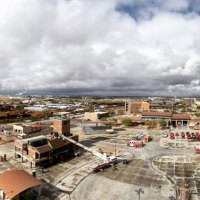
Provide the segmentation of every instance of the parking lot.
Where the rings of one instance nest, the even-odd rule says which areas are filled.
[[[181,199],[187,199],[190,195],[190,199],[199,199],[199,197],[197,194],[199,191],[200,184],[199,182],[200,178],[199,173],[196,173],[196,170],[199,166],[200,157],[198,156],[190,156],[190,157],[183,155],[175,155],[171,156],[158,156],[158,157],[154,159],[153,163],[155,167],[163,173],[164,173],[166,177],[170,178],[172,181],[177,191],[177,197],[181,197]],[[191,194],[194,193],[196,194]]]

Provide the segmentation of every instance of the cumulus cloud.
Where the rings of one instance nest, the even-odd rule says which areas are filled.
[[[103,0],[99,1],[95,0],[29,0],[31,1],[21,0],[14,1],[9,0],[0,2],[0,92],[25,90],[29,92],[58,92],[74,94],[131,95],[197,95],[200,88],[199,82],[200,68],[200,43],[199,39],[200,29],[200,16],[196,1],[188,0],[171,0],[167,1],[155,0]]]

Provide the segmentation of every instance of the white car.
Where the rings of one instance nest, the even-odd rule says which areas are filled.
[[[6,130],[5,131],[4,129],[3,134],[7,136],[11,134],[12,133]]]
[[[167,138],[168,136],[169,135],[165,133],[161,136],[164,138]]]

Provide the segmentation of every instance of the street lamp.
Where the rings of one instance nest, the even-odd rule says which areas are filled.
[[[140,189],[136,189],[135,191],[138,195],[139,200],[140,200],[140,194],[145,192],[141,189],[143,188],[138,188]]]

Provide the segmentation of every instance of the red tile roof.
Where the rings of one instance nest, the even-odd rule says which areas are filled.
[[[191,119],[190,115],[186,114],[173,114],[171,118],[171,120],[191,120]]]
[[[52,148],[50,145],[43,145],[45,146],[37,147],[35,148],[38,153],[40,154],[44,153],[49,152],[53,149]]]
[[[0,175],[0,187],[6,195],[8,197],[11,199],[13,198],[22,192],[28,189],[42,184],[43,183],[32,176],[27,172],[23,170],[10,170],[12,171],[7,171],[1,174]]]
[[[172,115],[172,113],[170,112],[142,112],[141,115],[144,116],[148,116],[151,117],[149,116],[158,117],[171,117]]]
[[[66,145],[65,141],[61,138],[56,138],[49,140],[50,145],[52,146],[53,150],[61,148],[65,146]],[[69,143],[68,140],[67,142]]]

